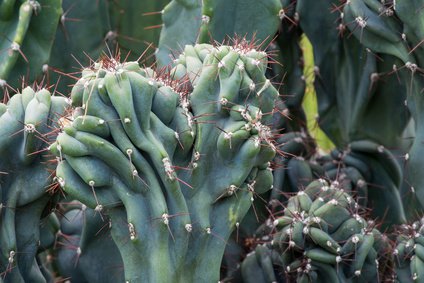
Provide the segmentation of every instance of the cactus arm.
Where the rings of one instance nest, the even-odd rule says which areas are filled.
[[[156,57],[159,68],[167,65],[171,62],[172,58],[170,54],[181,52],[183,47],[188,44],[194,44],[201,24],[201,3],[197,0],[173,0],[163,9],[162,22],[163,20],[163,25],[160,36],[159,43],[159,48]]]

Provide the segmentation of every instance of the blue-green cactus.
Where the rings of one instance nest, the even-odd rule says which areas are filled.
[[[6,88],[6,84],[14,88],[20,85],[20,79],[31,82],[47,72],[51,49],[59,20],[62,11],[61,0],[9,0],[0,2],[0,31],[1,35],[0,46],[0,85],[3,89],[0,97],[2,97]]]
[[[48,90],[43,89],[36,92],[28,87],[20,93],[14,95],[7,104],[0,104],[1,111],[0,120],[0,152],[2,156],[0,163],[0,182],[0,273],[5,282],[46,282],[36,260],[35,256],[39,248],[44,250],[50,241],[40,236],[41,218],[45,217],[52,207],[48,203],[52,198],[47,191],[52,180],[52,174],[47,169],[53,171],[54,167],[45,165],[49,158],[43,156],[49,142],[53,137],[51,133],[53,127],[58,127],[58,121],[68,105],[65,98],[52,96]]]
[[[424,220],[420,219],[419,221],[415,221],[410,225],[403,225],[400,227],[393,252],[395,267],[395,273],[394,282],[403,282],[407,283],[412,282],[424,282],[424,239],[423,235],[424,231],[424,225],[423,227]]]
[[[385,272],[389,271],[387,263],[390,258],[385,255],[391,250],[388,238],[377,230],[374,222],[365,220],[362,216],[361,208],[353,198],[343,190],[339,183],[335,182],[329,184],[324,180],[320,179],[309,184],[307,188],[289,199],[282,216],[276,217],[274,224],[276,231],[271,242],[268,247],[279,252],[279,258],[275,257],[272,253],[268,255],[268,260],[263,265],[267,266],[267,275],[272,269],[271,263],[281,267],[280,276],[284,272],[288,279],[297,282],[382,282],[391,274]],[[262,260],[266,259],[262,256]]]
[[[250,207],[255,195],[271,188],[273,178],[268,164],[275,154],[272,133],[268,125],[272,120],[273,105],[278,96],[277,92],[264,75],[267,64],[267,54],[261,51],[242,49],[237,46],[208,47],[197,79],[188,85],[186,80],[174,81],[171,74],[156,74],[150,70],[141,69],[136,62],[120,63],[112,59],[101,61],[83,72],[83,77],[74,87],[72,94],[73,105],[83,107],[76,111],[72,124],[59,135],[51,150],[62,159],[57,169],[57,178],[64,191],[94,209],[110,216],[112,236],[121,254],[124,264],[126,282],[175,282],[218,281],[220,263],[228,237]]]
[[[204,43],[227,42],[236,37],[244,38],[248,41],[262,44],[262,48],[266,48],[273,38],[278,28],[280,21],[280,15],[281,5],[280,1],[274,0],[267,0],[259,2],[248,0],[227,2],[219,0],[218,1],[180,0],[173,0],[163,9],[163,25],[159,43],[159,47],[156,58],[160,67],[170,64],[173,56],[175,57],[182,52],[182,48],[186,45],[197,43]]]
[[[124,282],[124,274],[122,266],[122,259],[109,231],[109,220],[96,211],[78,203],[69,203],[63,211],[63,216],[60,222],[60,232],[57,237],[56,249],[50,252],[52,257],[56,258],[54,263],[60,277],[75,282]]]

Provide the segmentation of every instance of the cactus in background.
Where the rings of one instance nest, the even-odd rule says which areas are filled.
[[[371,140],[387,147],[397,149],[408,148],[409,144],[402,140],[402,134],[409,120],[409,113],[407,109],[400,107],[406,98],[404,81],[399,81],[392,69],[393,64],[398,64],[399,60],[392,56],[369,52],[361,44],[361,40],[349,35],[347,27],[352,24],[352,20],[343,15],[343,6],[336,0],[317,1],[307,0],[301,0],[297,2],[296,10],[299,16],[300,26],[311,42],[314,49],[315,73],[315,88],[317,93],[319,113],[318,124],[337,147],[342,148],[352,141],[365,140]],[[397,119],[391,119],[393,113],[398,113]],[[327,64],[330,57],[332,64]],[[319,14],[315,11],[324,11]]]
[[[298,192],[299,188],[305,187],[318,176],[322,176],[324,172],[320,166],[309,162],[315,153],[315,145],[314,140],[305,133],[294,132],[290,132],[283,135],[277,139],[278,148],[282,155],[274,157],[273,164],[274,169],[273,172],[274,180],[272,193],[269,200],[272,206],[279,205],[287,201],[286,194]]]
[[[288,280],[298,282],[380,282],[391,278],[390,265],[391,258],[386,255],[391,247],[387,237],[376,229],[374,221],[367,221],[361,216],[363,212],[353,197],[343,190],[337,182],[330,184],[321,179],[312,182],[305,189],[289,199],[283,215],[275,218],[274,225],[276,231],[273,235],[273,240],[264,246],[259,246],[254,253],[247,257],[241,267],[243,278],[247,282],[252,282],[253,274],[257,273],[257,277],[277,278],[281,281],[284,273]],[[261,263],[262,269],[252,269],[257,262]],[[274,267],[280,269],[277,273],[272,274]]]
[[[57,238],[56,249],[52,251],[52,256],[56,259],[54,263],[58,272],[62,278],[70,279],[73,282],[124,282],[124,273],[122,267],[122,259],[117,248],[112,239],[109,229],[109,220],[96,211],[78,203],[71,203],[65,206],[62,219],[60,221],[60,232]]]
[[[228,237],[250,207],[255,195],[271,188],[272,178],[269,162],[275,154],[271,131],[267,125],[272,121],[273,107],[278,92],[264,76],[268,58],[265,52],[247,49],[245,45],[231,46],[209,47],[197,80],[189,87],[185,81],[173,81],[170,74],[158,74],[140,68],[136,62],[120,63],[112,58],[106,58],[83,72],[83,78],[73,87],[72,100],[75,106],[83,106],[72,122],[50,147],[55,154],[63,159],[57,169],[58,182],[68,194],[99,212],[109,215],[111,219],[111,234],[121,254],[124,264],[126,282],[169,282],[218,281],[220,263]]]
[[[206,43],[223,42],[231,38],[239,36],[244,38],[249,41],[260,42],[265,49],[268,43],[272,40],[274,35],[278,28],[279,22],[279,12],[281,8],[281,3],[277,0],[266,0],[258,2],[251,0],[236,0],[229,2],[220,0],[216,1],[204,0],[206,1],[194,0],[173,0],[163,9],[163,24],[159,44],[159,48],[156,55],[158,67],[162,67],[170,64],[172,59],[182,52],[181,48],[186,45],[197,43]]]
[[[393,251],[395,265],[396,276],[394,282],[408,283],[411,282],[423,282],[424,278],[424,219],[419,220],[410,225],[405,224],[400,227],[396,241],[396,245]]]
[[[83,67],[92,63],[98,59],[102,52],[109,54],[116,54],[118,49],[127,55],[128,60],[137,60],[144,51],[151,55],[158,44],[161,20],[159,11],[167,4],[169,0],[145,1],[133,1],[121,0],[117,1],[103,0],[92,1],[78,0],[63,0],[63,11],[53,47],[52,53],[50,81],[56,82],[61,75],[59,91],[65,92],[67,86],[75,82],[76,75]],[[149,65],[154,60],[146,60]]]
[[[157,63],[159,67],[164,67],[171,63],[173,53],[180,53],[185,45],[191,44],[195,44],[201,23],[201,1],[197,0],[173,0],[166,6],[165,6],[162,12],[162,17],[163,25],[161,31],[158,49],[156,55]]]
[[[423,152],[422,138],[423,134],[422,118],[423,108],[422,90],[424,86],[424,80],[420,74],[422,71],[424,51],[422,41],[424,34],[424,27],[421,20],[424,15],[423,7],[424,2],[420,0],[412,1],[387,1],[383,3],[370,0],[353,0],[343,8],[345,16],[346,25],[364,46],[373,52],[378,52],[397,57],[398,61],[386,66],[385,71],[393,74],[403,81],[406,88],[403,92],[408,95],[404,100],[404,105],[407,106],[413,117],[416,131],[412,135],[413,143],[408,154],[405,154],[404,162],[405,172],[405,184],[402,189],[402,196],[407,209],[408,217],[415,217],[417,213],[421,214],[424,210],[424,185],[421,172],[422,164],[421,152]]]
[[[352,190],[358,198],[358,202],[363,206],[371,209],[371,215],[383,224],[383,227],[388,228],[388,225],[395,224],[405,223],[406,219],[404,210],[399,192],[402,182],[403,175],[402,170],[395,156],[385,147],[369,140],[352,141],[346,150],[341,151],[337,150],[332,151],[330,160],[324,163],[326,177],[344,184],[343,188]]]
[[[7,104],[0,104],[0,153],[2,157],[0,163],[0,274],[5,282],[46,282],[35,257],[39,248],[44,249],[51,241],[42,239],[46,236],[40,236],[41,219],[47,216],[52,205],[48,203],[54,200],[46,191],[52,180],[52,174],[48,170],[53,170],[54,166],[46,165],[48,158],[43,155],[48,143],[54,138],[51,127],[58,127],[57,121],[63,114],[67,106],[66,98],[51,96],[48,90],[44,89],[36,91],[28,87],[20,93],[14,95]],[[55,187],[51,187],[52,192]]]
[[[302,107],[302,103],[305,93],[306,85],[304,73],[311,70],[304,70],[304,52],[301,46],[302,31],[299,27],[298,18],[296,11],[296,0],[283,0],[282,3],[282,8],[279,12],[281,23],[274,42],[270,44],[268,49],[273,58],[276,63],[271,64],[267,75],[271,78],[275,85],[277,86],[282,99],[287,107],[281,110],[282,116],[286,117],[283,124],[278,126],[286,132],[297,131],[304,131],[306,128],[306,117]]]
[[[20,0],[8,0],[0,2],[0,30],[1,34],[0,47],[0,85],[3,89],[0,98],[2,98],[6,89],[6,85],[14,88],[20,85],[18,80],[23,79],[31,82],[44,73],[46,73],[54,37],[61,12],[61,0],[30,0],[26,1]]]

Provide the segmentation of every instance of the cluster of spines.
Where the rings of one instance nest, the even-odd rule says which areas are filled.
[[[395,246],[393,250],[393,254],[395,266],[395,276],[396,282],[423,282],[424,278],[424,220],[423,218],[411,224],[404,224],[400,226],[397,232],[397,238],[395,242]]]
[[[375,222],[366,221],[361,215],[360,208],[354,199],[341,189],[339,184],[335,182],[329,184],[323,179],[313,182],[303,191],[290,198],[284,211],[284,216],[275,218],[274,225],[277,231],[270,245],[280,253],[282,267],[289,278],[295,278],[302,281],[305,276],[308,282],[314,282],[314,280],[337,280],[332,282],[342,282],[348,278],[356,277],[360,280],[380,280],[380,267],[385,264],[384,252],[390,248],[386,237],[374,228]]]

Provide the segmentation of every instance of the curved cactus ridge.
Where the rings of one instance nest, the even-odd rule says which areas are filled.
[[[0,86],[4,89],[8,85],[14,87],[18,86],[19,81],[22,77],[31,82],[42,74],[47,72],[51,49],[61,13],[62,13],[61,0],[41,0],[37,1],[33,0],[24,1],[20,0],[12,0],[0,2],[0,30],[2,39],[0,41]],[[4,97],[2,93],[0,97]]]
[[[358,203],[363,206],[371,209],[371,215],[380,221],[383,228],[388,228],[394,224],[401,224],[406,222],[406,218],[404,209],[399,191],[403,181],[403,174],[402,169],[393,153],[382,145],[369,140],[360,140],[351,142],[346,150],[335,150],[331,152],[331,160],[327,161],[324,166],[326,173],[326,177],[344,184],[343,188],[348,192],[352,191],[358,199]]]
[[[96,211],[78,203],[69,203],[64,210],[63,216],[60,221],[60,232],[57,237],[58,248],[52,251],[52,256],[56,258],[55,264],[61,277],[69,279],[73,282],[89,282],[93,283],[108,282],[124,282],[124,273],[122,269],[122,259],[116,246],[110,234],[108,223],[109,220]],[[84,253],[80,253],[83,249]]]
[[[405,155],[405,179],[408,185],[404,189],[403,195],[408,206],[409,213],[414,216],[418,213],[424,212],[424,184],[422,176],[423,159],[421,157],[424,150],[422,142],[424,135],[424,100],[422,96],[422,91],[424,88],[424,77],[422,76],[424,64],[424,47],[421,42],[424,37],[424,26],[422,20],[424,16],[424,12],[422,8],[424,4],[424,1],[419,0],[415,0],[408,3],[403,3],[399,0],[396,4],[396,15],[400,18],[404,28],[404,34],[409,47],[408,51],[409,61],[403,61],[404,65],[397,67],[403,71],[403,75],[407,82],[408,99],[407,104],[412,114],[415,124],[415,138],[408,155]]]
[[[284,215],[277,217],[274,221],[276,232],[269,247],[279,252],[280,257],[275,264],[283,268],[282,272],[297,282],[382,282],[386,276],[384,272],[388,270],[386,252],[391,249],[387,237],[374,228],[375,224],[373,221],[366,221],[361,215],[361,209],[353,197],[343,191],[339,183],[335,182],[329,184],[324,180],[320,179],[312,182],[302,191],[290,198],[284,210]]]
[[[41,244],[50,242],[45,239],[40,243],[40,224],[41,218],[45,217],[49,210],[48,202],[52,198],[46,191],[52,181],[52,175],[48,170],[50,166],[46,165],[48,158],[43,154],[52,138],[52,127],[58,127],[57,121],[65,111],[67,103],[65,98],[52,96],[45,88],[36,92],[28,87],[20,93],[14,95],[7,104],[0,104],[0,152],[2,157],[0,164],[0,273],[5,282],[46,282],[34,257],[39,249],[45,249]]]
[[[404,100],[404,105],[408,107],[414,120],[415,129],[415,137],[408,154],[405,155],[404,163],[406,184],[403,188],[402,195],[409,216],[414,216],[424,210],[424,184],[421,171],[422,163],[421,153],[424,149],[421,141],[424,135],[423,118],[424,101],[422,97],[422,90],[424,86],[424,80],[421,74],[424,63],[424,49],[422,42],[424,35],[424,26],[422,20],[424,13],[423,9],[424,1],[420,0],[408,1],[389,1],[384,4],[377,1],[367,0],[353,0],[343,8],[347,23],[353,20],[352,24],[347,26],[366,48],[374,52],[379,52],[395,56],[401,61],[387,67],[387,71],[397,75],[405,81],[407,96]]]
[[[357,25],[355,20],[348,17],[347,13],[343,8],[353,5],[356,0],[342,2],[335,0],[316,1],[308,0],[299,0],[296,5],[296,10],[300,27],[311,42],[314,49],[314,66],[315,79],[314,84],[318,101],[318,124],[337,147],[341,148],[347,146],[351,141],[367,139],[372,140],[391,148],[400,148],[408,146],[402,138],[402,133],[410,118],[409,111],[404,107],[400,107],[406,98],[405,85],[392,70],[392,66],[399,63],[399,58],[386,54],[382,55],[363,46],[364,37],[360,37],[362,29]],[[359,37],[349,36],[349,28],[352,28],[352,32]],[[398,119],[391,119],[393,113],[399,113]],[[324,11],[319,14],[315,11]],[[332,63],[328,64],[329,57]]]
[[[129,282],[174,282],[215,281],[219,280],[219,267],[228,237],[250,207],[255,195],[272,187],[272,175],[268,164],[275,154],[272,133],[267,125],[272,122],[273,106],[278,94],[264,74],[267,64],[267,55],[261,51],[241,49],[236,46],[209,47],[195,83],[172,79],[172,74],[158,74],[148,69],[141,69],[136,62],[120,63],[110,58],[99,62],[93,68],[85,70],[82,77],[73,88],[72,97],[73,105],[82,107],[76,109],[72,122],[49,148],[63,160],[56,169],[58,181],[66,192],[89,207],[110,216],[112,236],[120,251],[125,266],[125,280]]]

